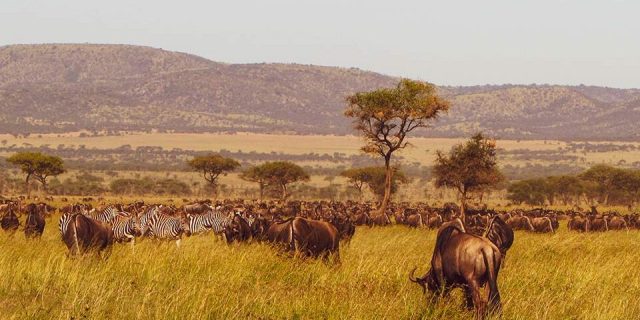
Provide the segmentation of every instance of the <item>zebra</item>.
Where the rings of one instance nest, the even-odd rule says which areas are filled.
[[[97,214],[95,209],[89,212],[86,216],[104,223],[112,224],[114,219],[118,215],[119,211],[115,206],[110,205],[102,210],[98,213]]]
[[[114,234],[114,240],[121,242],[125,242],[131,241],[133,247],[135,241],[135,237],[143,235],[142,234],[138,218],[129,214],[125,212],[121,212],[114,218],[112,226],[112,230]]]
[[[139,218],[139,224],[141,232],[143,236],[148,234],[149,230],[149,224],[151,219],[159,214],[159,209],[163,207],[162,206],[155,205],[147,208],[144,212]]]
[[[178,247],[180,246],[181,238],[183,233],[189,236],[190,234],[188,223],[183,219],[162,214],[153,215],[148,222],[149,236],[159,239],[175,239]]]
[[[228,215],[218,210],[212,210],[202,214],[188,214],[187,217],[189,221],[189,225],[190,231],[193,234],[204,232],[207,230],[212,230],[216,234],[221,234],[226,226],[230,223],[231,219]]]

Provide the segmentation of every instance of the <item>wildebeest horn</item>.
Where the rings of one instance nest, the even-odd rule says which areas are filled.
[[[415,283],[419,283],[418,279],[414,277],[416,276],[414,275],[417,268],[418,267],[414,267],[410,273],[409,278],[409,280]]]

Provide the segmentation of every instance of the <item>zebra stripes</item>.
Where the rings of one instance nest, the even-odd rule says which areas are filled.
[[[149,236],[160,239],[176,240],[176,244],[179,248],[181,239],[183,233],[189,232],[188,227],[181,218],[175,217],[170,216],[162,214],[158,214],[150,218],[148,226],[149,232]]]
[[[59,230],[62,238],[64,236],[67,230],[68,226],[70,222],[77,213],[72,211],[73,212],[68,212],[63,214],[60,219],[59,222]]]
[[[94,210],[91,211],[85,215],[95,220],[105,223],[112,224],[114,219],[118,215],[119,211],[116,207],[112,206],[108,206],[98,213]]]
[[[189,222],[189,227],[192,234],[201,233],[207,230],[213,230],[215,234],[220,234],[229,223],[230,223],[231,219],[228,215],[218,210],[213,210],[200,215],[196,214],[191,214],[187,215]]]
[[[148,208],[147,208],[141,216],[140,215],[139,221],[140,229],[143,236],[147,234],[149,231],[149,224],[152,218],[158,215],[159,214],[159,210],[162,206],[152,206]]]
[[[131,216],[129,213],[122,212],[114,218],[112,226],[112,230],[114,235],[114,240],[119,242],[130,241],[135,242],[135,237],[141,235],[141,232],[137,217]]]

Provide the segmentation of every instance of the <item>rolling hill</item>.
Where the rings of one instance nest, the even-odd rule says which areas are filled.
[[[354,92],[394,85],[399,79],[372,72],[353,69],[293,64],[228,64],[216,62],[192,55],[139,46],[83,44],[48,44],[44,45],[11,45],[0,48],[0,133],[22,134],[79,131],[108,131],[245,132],[308,134],[348,134],[352,132],[349,121],[341,114],[345,107],[344,97]],[[640,132],[636,125],[640,120],[640,90],[581,86],[521,85],[440,87],[440,93],[451,100],[453,106],[449,114],[438,120],[434,127],[419,134],[424,136],[453,137],[467,136],[480,130],[501,138],[522,139],[565,139],[627,140],[639,138]]]

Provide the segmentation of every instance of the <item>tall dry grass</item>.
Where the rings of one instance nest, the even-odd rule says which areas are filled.
[[[408,272],[416,265],[424,273],[431,254],[436,231],[410,229],[399,226],[383,228],[359,228],[350,245],[341,248],[341,265],[329,265],[316,261],[301,261],[279,254],[267,245],[255,243],[229,246],[211,235],[184,239],[179,249],[174,244],[143,240],[133,248],[127,244],[116,244],[107,260],[91,256],[73,259],[66,258],[66,248],[59,237],[56,218],[48,222],[43,239],[27,241],[20,232],[11,237],[0,233],[0,318],[7,319],[208,319],[252,318],[269,319],[291,318],[310,319],[322,318],[337,319],[470,319],[473,313],[462,310],[462,294],[458,291],[448,300],[429,305],[420,288],[407,280]],[[640,314],[640,250],[640,232],[611,232],[599,234],[569,233],[564,226],[558,234],[548,235],[517,232],[515,242],[499,275],[499,285],[503,299],[505,319],[637,319]]]

